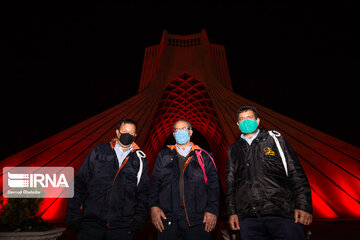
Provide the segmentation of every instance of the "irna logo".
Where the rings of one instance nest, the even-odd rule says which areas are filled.
[[[45,188],[49,187],[49,186],[58,188],[59,187],[69,187],[69,185],[66,179],[65,174],[58,174],[60,175],[55,174],[55,173],[51,175],[49,174],[26,174],[12,173],[8,172],[8,186],[16,188],[17,187],[25,188],[28,187],[32,188],[33,187],[45,187]]]
[[[74,195],[74,169],[71,167],[5,167],[3,170],[2,181],[3,179],[3,196],[9,198],[72,198]]]

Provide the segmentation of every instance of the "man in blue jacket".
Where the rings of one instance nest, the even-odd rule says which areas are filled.
[[[211,239],[211,232],[216,225],[219,208],[219,182],[215,164],[211,156],[194,143],[190,142],[190,138],[193,132],[190,123],[185,120],[179,120],[174,124],[173,133],[176,141],[176,145],[169,145],[159,153],[152,174],[149,198],[149,205],[151,208],[151,218],[153,223],[158,231],[158,239]]]
[[[68,201],[66,220],[69,228],[75,231],[80,231],[78,239],[85,240],[94,239],[99,240],[104,239],[108,240],[113,239],[131,239],[134,232],[141,230],[148,216],[148,190],[149,186],[148,167],[148,163],[145,155],[139,148],[133,140],[136,135],[136,123],[128,119],[124,119],[119,122],[119,126],[116,130],[116,137],[109,143],[97,145],[90,153],[75,176],[75,186],[74,197]]]

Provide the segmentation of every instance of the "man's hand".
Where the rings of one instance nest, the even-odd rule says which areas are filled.
[[[236,231],[236,230],[240,230],[240,227],[238,217],[235,213],[234,215],[231,215],[229,219],[229,223],[228,221],[231,230]]]
[[[155,206],[151,208],[151,218],[152,222],[158,231],[162,232],[164,229],[164,227],[161,218],[166,219],[166,217],[164,213],[159,207]]]
[[[294,215],[295,221],[295,223],[299,223],[298,222],[304,225],[310,225],[312,222],[312,214],[309,213],[298,209],[295,209]]]
[[[210,232],[215,228],[217,220],[217,216],[216,215],[209,212],[205,212],[204,214],[203,223],[205,223],[205,231]]]

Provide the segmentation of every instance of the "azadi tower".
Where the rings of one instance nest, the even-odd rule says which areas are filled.
[[[193,127],[207,140],[209,148],[214,154],[222,185],[224,187],[227,148],[240,134],[236,122],[236,111],[240,105],[251,104],[258,108],[261,119],[261,127],[265,129],[276,129],[286,138],[298,155],[311,184],[315,219],[360,219],[360,149],[356,147],[248,100],[233,92],[224,47],[210,42],[204,29],[201,33],[183,36],[170,34],[164,31],[160,44],[146,48],[144,58],[138,94],[119,104],[70,128],[9,157],[0,161],[1,167],[1,181],[8,176],[2,169],[7,166],[71,166],[77,171],[90,150],[97,144],[107,142],[113,137],[118,121],[123,118],[133,118],[138,124],[138,136],[136,142],[148,156],[150,173],[157,155],[172,132],[173,123],[180,118],[189,120]],[[55,221],[64,221],[67,198],[51,198],[45,200],[40,213],[44,219]]]

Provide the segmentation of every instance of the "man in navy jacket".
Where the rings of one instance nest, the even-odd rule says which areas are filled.
[[[149,198],[149,205],[151,208],[151,219],[158,231],[158,239],[211,239],[211,232],[216,225],[219,208],[219,182],[215,164],[211,156],[189,140],[192,134],[191,124],[185,120],[178,120],[174,125],[173,134],[176,141],[175,145],[168,146],[159,153],[152,174]]]
[[[80,231],[78,239],[131,239],[133,233],[140,230],[146,221],[148,214],[148,190],[149,186],[148,167],[146,156],[133,141],[136,134],[136,123],[128,119],[124,119],[119,122],[119,127],[116,131],[116,137],[109,143],[98,145],[91,151],[79,170],[76,175],[75,180],[75,190],[74,197],[68,201],[66,220],[69,228],[75,231]]]

